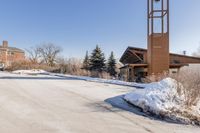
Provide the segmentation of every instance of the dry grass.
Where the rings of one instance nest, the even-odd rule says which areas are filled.
[[[166,73],[157,75],[153,75],[146,78],[146,82],[156,82],[168,77],[170,77],[176,80],[177,82],[177,93],[182,96],[183,96],[184,100],[183,101],[183,105],[181,105],[181,109],[171,109],[169,113],[170,117],[176,116],[175,117],[176,120],[184,121],[189,124],[189,123],[193,124],[200,125],[200,115],[196,109],[194,112],[194,108],[199,105],[200,99],[200,72],[199,68],[191,67],[187,67],[182,69],[177,73],[175,74],[170,74]],[[165,112],[164,116],[168,115]]]
[[[169,75],[167,72],[165,72],[160,74],[147,76],[143,81],[145,82],[143,83],[146,83],[157,82],[162,80],[170,76]]]
[[[24,61],[13,62],[10,66],[5,69],[8,71],[23,70],[37,69],[41,69],[49,72],[54,72],[58,71],[58,67],[54,66],[56,67],[50,67],[44,64],[42,64],[32,63],[32,62],[28,60],[24,60]]]
[[[107,79],[111,79],[111,77],[109,73],[105,72],[91,71],[90,72],[90,76],[89,74],[90,77],[99,78]]]
[[[83,76],[86,72],[81,70],[82,65],[81,60],[74,58],[70,58],[68,59],[61,59],[59,63],[58,64],[59,70],[60,68],[60,73],[68,74],[77,75],[82,75],[83,73]]]
[[[189,108],[192,106],[196,106],[200,99],[200,71],[199,69],[191,68],[183,68],[185,69],[181,69],[178,73],[174,74],[163,73],[163,74],[156,75],[152,75],[150,76],[145,79],[146,82],[156,82],[168,77],[170,77],[176,80],[177,82],[177,86],[178,86],[177,90],[179,94],[184,96],[185,105],[188,109]]]
[[[111,78],[108,73],[104,72],[91,71],[83,69],[82,68],[82,63],[80,59],[72,58],[68,58],[70,59],[60,59],[58,63],[54,66],[52,67],[44,63],[38,64],[40,63],[33,63],[32,61],[28,60],[21,61],[15,62],[13,62],[10,66],[6,68],[7,71],[24,70],[37,69],[41,69],[49,72],[53,72],[67,74],[81,76],[87,76],[101,78],[109,79]]]
[[[200,99],[200,71],[196,69],[184,69],[182,70],[177,74],[170,75],[171,77],[175,79],[180,83],[181,83],[181,87],[180,85],[179,83],[178,92],[182,92],[184,96],[185,106],[189,108],[192,106],[196,106]]]
[[[59,64],[60,73],[75,75],[82,76],[87,76],[101,78],[109,79],[111,78],[108,73],[105,72],[91,71],[83,69],[82,68],[83,65],[81,60],[76,58],[71,58],[67,59],[60,59]]]

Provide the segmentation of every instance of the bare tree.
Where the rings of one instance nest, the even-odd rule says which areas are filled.
[[[31,62],[35,64],[39,63],[39,60],[41,56],[39,47],[31,47],[30,49],[26,49],[27,53],[28,53],[28,57]]]
[[[48,44],[44,44],[39,47],[39,51],[45,63],[49,66],[54,66],[56,61],[57,57],[61,51],[61,48],[57,46],[52,43],[46,43]]]
[[[196,57],[200,57],[200,46],[199,46],[196,52],[195,51],[192,55]]]

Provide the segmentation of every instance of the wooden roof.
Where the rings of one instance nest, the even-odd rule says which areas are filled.
[[[132,47],[128,47],[125,51],[120,59],[120,63],[121,62],[124,64],[147,64],[147,62],[144,58],[147,54],[147,49]],[[169,66],[176,67],[181,66],[194,63],[200,63],[200,59],[199,57],[195,57],[191,56],[183,55],[172,53],[170,53],[170,63],[171,65]]]
[[[148,51],[145,49],[133,47],[128,47],[125,51],[120,59],[120,62],[124,64],[129,64],[140,63],[138,62],[142,63],[146,63],[145,62],[141,62],[141,60],[142,59],[138,58],[138,56],[134,54],[134,50],[135,51],[141,52],[142,55],[144,53]]]

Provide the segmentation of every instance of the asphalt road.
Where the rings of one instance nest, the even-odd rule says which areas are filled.
[[[124,103],[119,101],[115,97],[129,92],[135,88],[99,83],[89,82],[67,78],[61,78],[50,76],[23,76],[0,72],[0,133],[200,133],[200,128],[196,127],[170,123],[163,121],[157,120],[137,114],[137,113],[127,111],[111,106],[107,101],[115,102],[118,104]]]

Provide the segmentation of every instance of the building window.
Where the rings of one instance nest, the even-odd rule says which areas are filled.
[[[173,63],[178,64],[180,64],[180,61],[178,60],[173,60]]]
[[[8,55],[14,55],[14,52],[8,52]]]
[[[176,71],[172,71],[173,74],[176,74],[178,72]]]

